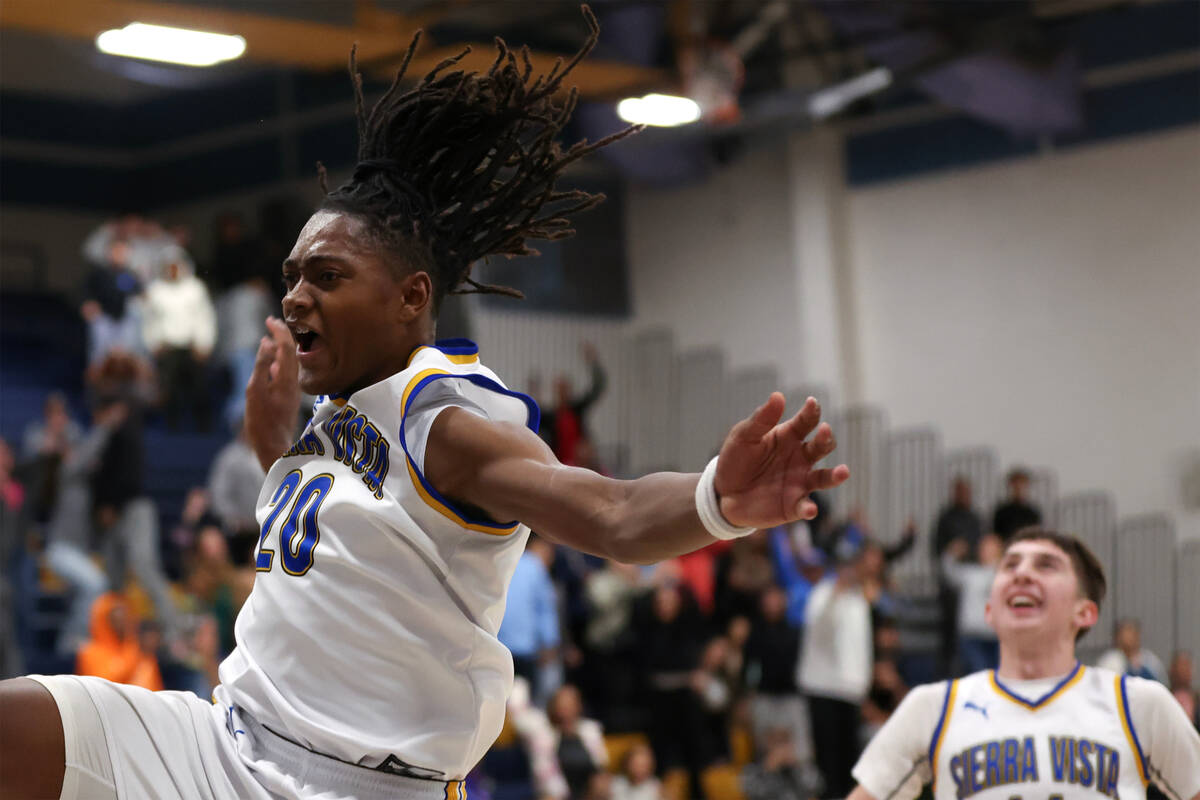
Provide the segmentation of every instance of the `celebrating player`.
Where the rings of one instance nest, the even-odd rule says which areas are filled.
[[[859,783],[849,800],[887,800],[916,797],[924,784],[932,782],[935,798],[994,800],[1096,797],[1145,798],[1148,782],[1153,782],[1173,800],[1200,800],[1200,738],[1170,693],[1158,683],[1080,664],[1075,657],[1076,640],[1095,624],[1107,584],[1103,570],[1093,553],[1075,537],[1032,527],[1014,536],[999,565],[987,607],[988,622],[996,629],[1000,645],[999,669],[975,673],[957,680],[917,687],[908,695],[866,749],[852,773]]]
[[[566,165],[608,141],[561,150],[555,139],[575,104],[554,100],[564,77],[595,42],[596,24],[588,11],[591,35],[581,54],[534,80],[528,56],[503,47],[486,74],[463,74],[450,59],[406,92],[398,79],[368,115],[355,74],[360,147],[352,179],[325,197],[284,263],[283,321],[272,320],[247,391],[246,423],[254,448],[269,473],[260,495],[256,585],[236,623],[237,648],[222,665],[212,706],[190,694],[141,690],[87,677],[61,676],[11,680],[0,691],[0,796],[9,797],[359,798],[464,799],[463,779],[499,733],[512,680],[511,657],[497,639],[507,587],[530,527],[554,541],[624,561],[650,562],[815,514],[809,492],[838,485],[849,476],[845,466],[817,469],[835,442],[813,398],[785,422],[779,393],[733,429],[703,475],[658,474],[623,482],[559,464],[537,436],[538,410],[531,399],[506,388],[466,340],[434,343],[435,318],[445,295],[458,291],[508,291],[473,281],[470,265],[491,254],[528,254],[527,239],[568,236],[568,216],[601,200],[581,192],[555,192],[554,181]],[[320,396],[308,428],[294,440],[300,389]]]

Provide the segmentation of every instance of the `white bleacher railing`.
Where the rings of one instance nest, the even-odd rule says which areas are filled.
[[[591,424],[600,451],[620,459],[609,467],[627,476],[662,469],[698,469],[707,461],[732,423],[746,415],[780,384],[776,369],[768,367],[730,369],[722,350],[711,348],[680,352],[671,333],[659,328],[630,334],[630,324],[622,321],[580,321],[566,316],[487,312],[475,316],[486,362],[518,388],[531,370],[540,371],[547,389],[555,373],[566,372],[581,382],[583,373],[577,345],[584,340],[595,342],[611,378],[609,395],[598,405]],[[1004,469],[994,448],[984,446],[947,450],[934,426],[890,431],[884,411],[870,406],[838,407],[825,387],[805,384],[784,391],[791,413],[810,395],[818,397],[839,438],[839,459],[851,465],[854,480],[830,496],[835,515],[862,509],[880,540],[894,542],[910,517],[917,522],[918,538],[915,548],[893,568],[898,590],[927,597],[936,592],[937,580],[930,538],[939,512],[947,501],[951,480],[962,474],[972,483],[974,507],[989,529],[992,509],[1005,497]],[[1109,576],[1109,592],[1097,627],[1081,642],[1081,654],[1088,660],[1111,645],[1113,622],[1130,616],[1141,621],[1144,645],[1165,658],[1178,648],[1200,654],[1200,540],[1178,544],[1170,518],[1158,514],[1121,520],[1110,493],[1090,492],[1059,497],[1056,476],[1052,469],[1032,467],[1029,497],[1042,511],[1045,524],[1078,534],[1096,551]]]

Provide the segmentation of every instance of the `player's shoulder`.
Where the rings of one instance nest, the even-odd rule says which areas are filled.
[[[994,685],[994,671],[990,669],[975,672],[935,684],[941,687],[943,692],[950,691],[961,692],[980,687],[990,687]]]
[[[919,699],[923,699],[931,697],[935,697],[939,699],[944,696],[950,686],[956,679],[950,678],[917,685],[911,688],[907,696],[913,696]]]
[[[1117,675],[1113,673],[1114,683],[1120,682],[1124,693],[1132,707],[1137,707],[1141,709],[1162,706],[1172,707],[1177,702],[1168,688],[1158,681],[1141,677],[1126,675]]]
[[[1101,666],[1087,666],[1085,669],[1092,680],[1105,687],[1111,687],[1119,694],[1126,694],[1138,697],[1163,697],[1170,699],[1171,695],[1165,686],[1157,681],[1122,673],[1122,672]]]
[[[431,369],[454,373],[473,372],[483,368],[480,359],[479,347],[475,342],[464,338],[440,339],[433,345],[420,345],[410,354],[406,367],[399,375],[406,376],[414,376]]]
[[[947,701],[948,694],[956,680],[948,679],[918,685],[911,688],[904,698],[903,702],[909,705],[914,705],[931,708],[939,714]]]
[[[423,345],[414,350],[405,369],[388,380],[378,397],[372,397],[371,402],[378,405],[386,402],[399,413],[401,420],[408,420],[411,413],[421,411],[435,411],[447,406],[461,406],[476,412],[478,416],[495,421],[523,424],[536,432],[541,416],[535,400],[523,393],[509,389],[497,375],[480,361],[478,345],[467,339],[443,339],[433,346]]]

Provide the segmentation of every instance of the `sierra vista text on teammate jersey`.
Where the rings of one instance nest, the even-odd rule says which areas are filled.
[[[1121,766],[1118,748],[1085,738],[1066,736],[1048,736],[1050,764],[1039,764],[1033,735],[1020,739],[1011,737],[979,743],[963,749],[951,756],[948,767],[956,786],[956,798],[969,798],[978,792],[998,786],[1044,781],[1048,778],[1067,787],[1092,788],[1101,795],[1117,798]]]
[[[380,430],[352,406],[347,405],[320,425],[329,439],[333,450],[332,457],[348,466],[356,473],[361,475],[363,481],[378,500],[383,498],[383,485],[390,466],[390,446]],[[298,441],[285,453],[284,457],[303,455],[325,455],[324,445],[310,425]]]

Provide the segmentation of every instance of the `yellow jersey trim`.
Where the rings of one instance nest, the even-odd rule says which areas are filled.
[[[406,457],[406,462],[411,480],[419,495],[428,505],[453,522],[469,530],[496,536],[506,536],[515,532],[519,528],[519,523],[508,528],[496,530],[465,521],[452,510],[432,496],[425,488],[414,465],[410,458]]]
[[[413,361],[422,350],[428,349],[428,345],[420,345],[414,349],[410,355],[406,363],[406,368],[412,365]]]
[[[1114,680],[1114,688],[1117,710],[1127,740],[1135,756],[1139,776],[1144,786],[1148,785],[1149,781],[1142,761],[1140,748],[1135,738],[1132,726],[1126,711],[1127,705],[1125,692],[1121,676],[1117,675]]]
[[[951,683],[945,707],[945,711],[941,721],[941,726],[934,745],[931,763],[931,770],[933,777],[932,788],[936,793],[937,765],[941,746],[946,736],[956,699],[958,680],[954,679]]]
[[[496,536],[507,536],[517,531],[520,526],[519,522],[507,527],[496,526],[492,527],[476,524],[464,519],[451,508],[432,494],[426,486],[412,459],[405,451],[406,464],[411,481],[418,494],[426,504],[451,521],[469,530]],[[408,405],[413,392],[427,377],[439,375],[456,376],[452,373],[442,369],[432,368],[420,372],[410,380],[402,395],[401,402],[401,420],[406,418]]]
[[[421,382],[422,380],[431,375],[449,375],[453,374],[446,370],[434,368],[430,368],[420,372],[413,378],[409,382],[402,394],[401,403],[401,415],[403,420],[407,412],[407,409],[411,394]]]
[[[999,683],[994,670],[989,671],[989,682],[996,693],[1014,703],[1032,711],[1036,711],[1049,705],[1082,679],[1086,669],[1086,667],[1079,663],[1074,674],[1067,679],[1049,694],[1045,696],[1036,702],[1031,702],[1011,692]]]
[[[473,354],[450,354],[439,350],[438,352],[445,358],[452,363],[460,365],[476,364],[479,363],[479,356],[477,352]],[[406,367],[411,366],[418,354],[425,350],[432,349],[437,350],[438,348],[425,345],[421,345],[414,349],[406,363]]]

